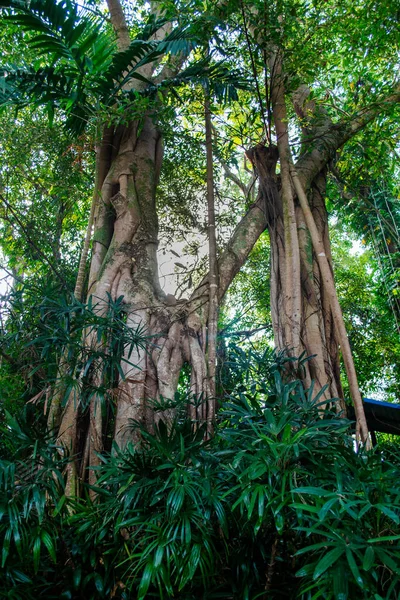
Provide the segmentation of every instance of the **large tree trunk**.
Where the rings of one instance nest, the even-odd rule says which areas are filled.
[[[277,152],[273,147],[267,148],[260,146],[250,151],[249,155],[260,176],[260,194],[265,196],[267,222],[271,241],[271,308],[276,346],[295,358],[302,356],[308,359],[306,363],[301,364],[297,374],[305,380],[306,387],[312,386],[327,401],[341,393],[338,364],[339,343],[345,365],[357,419],[357,433],[362,441],[368,445],[368,430],[352,355],[334,283],[326,212],[323,199],[326,183],[325,164],[308,179],[308,186],[303,184],[293,164],[289,143],[281,57],[278,51],[273,51],[271,61],[272,82],[271,87],[271,97],[280,164],[280,192],[278,193],[273,173],[270,168],[271,156]],[[318,115],[318,131],[324,135],[329,129],[329,120]],[[307,186],[309,198],[306,193]]]
[[[96,167],[102,169],[100,196],[95,209],[93,243],[88,294],[98,315],[106,315],[110,303],[122,297],[126,326],[133,332],[138,332],[145,343],[136,346],[126,345],[121,366],[123,377],[115,376],[114,436],[115,442],[123,448],[129,440],[137,440],[134,426],[138,421],[150,429],[160,417],[168,422],[173,418],[174,408],[168,407],[162,413],[153,410],[152,401],[173,400],[177,389],[179,374],[184,363],[191,364],[191,392],[199,401],[188,407],[192,419],[212,421],[213,415],[213,403],[209,401],[210,386],[205,350],[206,342],[209,292],[207,286],[200,286],[189,301],[179,301],[162,291],[159,284],[157,259],[158,225],[155,197],[162,159],[162,138],[152,117],[148,114],[139,128],[137,123],[111,131],[105,130]],[[84,458],[70,463],[68,493],[77,493],[77,474],[88,466],[98,465],[106,434],[104,401],[97,392],[92,395],[89,410],[84,410],[76,394],[71,393],[63,412],[59,428],[59,442],[75,457],[80,456]],[[98,341],[96,331],[91,330],[86,336],[85,344],[92,354],[104,349],[108,341]],[[103,376],[100,369],[92,368],[91,385],[95,389],[104,388]],[[94,471],[89,472],[89,483],[95,483]]]
[[[319,270],[301,209],[297,204],[295,212],[298,236],[298,245],[300,257],[301,289],[300,350],[307,356],[314,356],[297,373],[305,379],[308,388],[314,379],[315,391],[319,391],[326,385],[325,398],[342,397],[338,360],[338,343],[334,332],[329,302],[323,289]],[[276,163],[278,159],[278,149],[274,146],[267,147],[260,145],[248,151],[248,155],[257,171],[259,178],[259,202],[263,203],[270,238],[271,258],[271,311],[275,342],[275,346],[279,349],[287,351],[289,355],[298,356],[293,346],[293,338],[287,336],[292,321],[291,314],[288,318],[286,283],[287,262],[284,229],[284,218],[282,200],[282,190],[279,179],[276,174]],[[322,232],[327,256],[331,255],[326,211],[323,196],[326,178],[324,172],[314,184],[310,192],[312,210]]]

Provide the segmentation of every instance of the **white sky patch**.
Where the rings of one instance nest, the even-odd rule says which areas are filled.
[[[193,273],[193,279],[196,278],[197,265],[201,262],[208,253],[208,242],[204,235],[192,231],[191,236],[193,240],[198,242],[198,246],[197,255],[186,253],[187,241],[177,241],[170,246],[162,246],[163,240],[161,239],[161,246],[158,251],[158,266],[160,286],[166,294],[172,294],[178,298],[185,297],[189,297],[195,286],[195,282],[189,289],[187,283],[191,273]]]
[[[4,269],[0,268],[0,296],[6,295],[9,291],[12,284],[12,278]]]
[[[361,241],[359,240],[353,240],[353,244],[352,247],[349,252],[351,256],[363,254],[365,250],[365,249]]]
[[[179,258],[170,251],[164,248],[158,251],[159,278],[161,287],[165,293],[175,295],[178,287],[178,276],[176,261],[182,264],[189,269],[190,265],[187,255],[186,257],[183,252],[184,243],[175,243],[173,249],[179,256]],[[183,268],[178,270],[183,271]]]

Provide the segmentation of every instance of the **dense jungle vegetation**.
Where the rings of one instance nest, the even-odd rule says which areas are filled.
[[[187,2],[179,0],[0,0],[0,330],[0,597],[16,599],[205,599],[398,600],[400,591],[400,451],[397,437],[379,433],[373,446],[361,397],[400,402],[399,66],[399,10],[395,0],[212,0]]]

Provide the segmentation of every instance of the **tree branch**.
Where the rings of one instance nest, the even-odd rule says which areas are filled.
[[[110,17],[112,25],[117,37],[117,45],[119,51],[123,51],[129,48],[131,42],[128,28],[123,10],[121,5],[120,0],[107,0],[107,5],[110,13]]]
[[[253,204],[238,224],[229,241],[224,251],[218,260],[219,286],[218,293],[220,302],[223,298],[229,286],[247,259],[256,242],[267,226],[267,221],[265,211],[260,198]]]
[[[227,178],[229,179],[238,186],[245,196],[246,198],[248,194],[248,186],[245,185],[235,173],[231,171],[227,164],[220,158],[218,158],[219,161],[222,167]]]
[[[245,170],[251,174],[251,180],[247,185],[241,180],[239,176],[234,173],[229,167],[225,161],[218,155],[218,160],[222,167],[227,178],[237,185],[244,195],[246,200],[248,198],[255,183],[257,177],[254,170],[247,169],[245,165]],[[212,130],[215,138],[217,138],[218,133],[215,127],[216,126],[212,126]]]
[[[296,164],[296,171],[302,185],[305,189],[309,188],[313,180],[329,161],[334,158],[336,152],[342,146],[362,129],[390,106],[400,101],[400,85],[395,88],[393,93],[361,111],[357,113],[350,119],[343,119],[336,124],[332,124],[327,128],[321,129],[317,138],[312,138],[317,141],[314,146],[300,156]]]
[[[247,155],[253,164],[260,180],[260,187],[256,202],[252,205],[238,224],[220,256],[218,262],[219,282],[218,295],[219,303],[222,300],[229,286],[247,259],[256,242],[267,226],[269,220],[276,209],[276,200],[279,194],[276,172],[276,165],[278,158],[278,152],[275,146],[266,147],[260,144],[247,151]],[[190,301],[196,303],[207,295],[208,274],[194,291]]]
[[[304,189],[308,189],[316,176],[335,155],[336,151],[365,126],[385,110],[386,106],[400,100],[400,86],[390,95],[361,112],[357,113],[351,120],[343,120],[336,124],[320,124],[318,142],[318,146],[301,155],[295,166],[298,178]],[[255,204],[253,204],[238,224],[218,261],[218,270],[220,274],[219,287],[219,301],[221,301],[231,283],[247,259],[256,242],[267,226],[266,209],[259,196]],[[191,299],[195,301],[207,293],[208,276],[206,276],[192,294]]]

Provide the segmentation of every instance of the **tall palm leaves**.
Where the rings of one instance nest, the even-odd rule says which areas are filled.
[[[35,0],[29,4],[15,0],[3,0],[0,5],[14,10],[4,17],[5,22],[10,22],[27,32],[27,45],[34,50],[35,56],[39,58],[32,64],[25,63],[21,66],[5,65],[0,94],[0,103],[21,106],[32,102],[38,105],[46,105],[52,114],[56,108],[64,109],[69,120],[67,125],[76,130],[82,130],[89,113],[89,99],[93,81],[99,73],[104,72],[110,64],[115,47],[110,33],[106,31],[99,19],[80,14],[77,7],[70,2],[55,2],[51,0]]]
[[[2,65],[0,80],[0,105],[21,107],[31,104],[46,106],[51,117],[56,109],[60,109],[66,116],[66,127],[76,133],[82,132],[91,118],[101,110],[114,105],[121,100],[129,103],[136,99],[138,92],[134,82],[141,82],[140,94],[154,94],[159,88],[173,87],[204,77],[215,81],[215,92],[219,95],[232,96],[241,84],[239,74],[230,72],[223,63],[212,64],[211,58],[188,65],[174,78],[152,82],[142,74],[141,67],[172,53],[186,58],[199,41],[199,28],[192,25],[185,25],[175,28],[161,41],[152,39],[153,34],[166,23],[166,19],[151,19],[141,30],[126,51],[117,52],[113,33],[102,18],[86,11],[69,0],[34,0],[29,3],[19,0],[0,0],[0,8],[6,9],[5,21],[25,31],[27,44],[34,52],[35,60],[30,62],[23,61],[21,65],[9,64]]]

